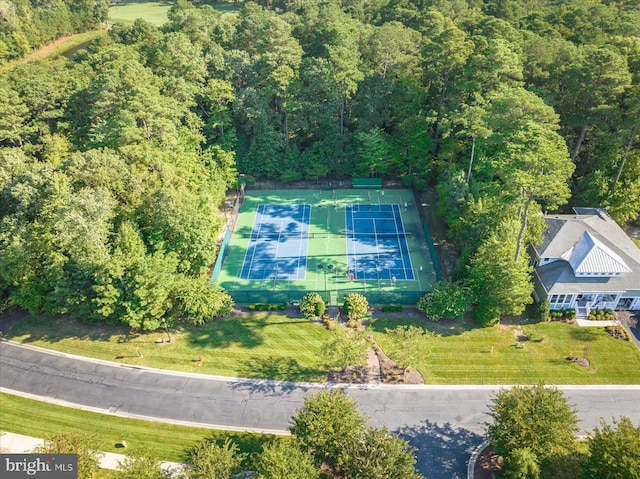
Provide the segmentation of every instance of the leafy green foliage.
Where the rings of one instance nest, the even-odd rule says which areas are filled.
[[[321,296],[317,293],[307,293],[301,300],[299,305],[300,311],[303,316],[307,318],[311,318],[321,316],[325,311],[325,305],[324,301]]]
[[[535,307],[534,316],[536,320],[541,321],[545,321],[549,320],[551,311],[550,310],[550,305],[547,299],[544,299],[536,303]]]
[[[357,323],[368,314],[368,302],[365,296],[358,293],[350,293],[345,298],[343,305],[343,311],[350,323]]]
[[[568,403],[562,392],[540,384],[535,386],[515,386],[510,389],[503,389],[495,395],[489,407],[489,415],[493,421],[486,424],[489,441],[496,452],[519,467],[523,467],[535,457],[540,462],[555,455],[562,454],[572,450],[578,428],[576,412]],[[517,458],[511,459],[512,452],[519,450]],[[522,448],[528,448],[529,452],[523,453]]]
[[[613,479],[636,479],[640,477],[640,425],[634,426],[629,418],[623,416],[618,420],[614,419],[612,424],[608,424],[602,419],[600,427],[596,427],[588,439],[589,455],[585,465],[585,473],[587,478],[609,477]]]
[[[308,452],[302,450],[296,441],[292,441],[278,440],[264,445],[255,467],[258,479],[316,479],[320,477],[320,471],[314,463],[313,458]]]
[[[415,366],[420,356],[428,354],[428,339],[434,336],[434,333],[413,325],[407,326],[398,326],[394,329],[385,329],[395,343],[395,347],[393,348],[392,357],[400,367],[405,370],[413,365]]]
[[[123,460],[119,462],[118,477],[122,479],[166,479],[171,476],[162,469],[159,458],[147,450],[137,450],[127,450],[127,453]]]
[[[470,294],[469,289],[459,284],[441,281],[434,284],[433,289],[419,300],[417,305],[417,309],[425,313],[429,319],[436,321],[447,317],[462,318],[465,313],[470,310],[471,305],[469,300]]]
[[[322,350],[330,368],[340,370],[349,366],[362,366],[366,364],[368,351],[369,347],[365,337],[365,333],[361,331],[337,326],[332,331],[331,336],[324,344]]]
[[[188,461],[189,469],[187,473],[189,479],[205,479],[213,477],[217,479],[231,479],[235,473],[241,472],[241,464],[247,454],[240,453],[237,445],[226,438],[223,444],[218,444],[213,440],[206,440],[198,443],[195,447],[188,451]]]
[[[42,454],[78,454],[78,462],[77,477],[80,479],[92,479],[97,473],[99,469],[99,461],[102,454],[100,452],[103,448],[99,442],[94,436],[84,433],[72,431],[68,432],[60,432],[47,436],[44,440],[44,444],[36,448],[35,453]]]
[[[514,261],[516,247],[515,234],[517,227],[514,222],[505,222],[498,230],[493,232],[479,248],[470,265],[468,283],[476,299],[475,317],[477,322],[484,326],[495,325],[503,314],[519,314],[523,312],[526,304],[533,302],[531,295],[532,287],[530,280],[531,269],[523,256]]]
[[[318,465],[324,461],[334,466],[340,464],[340,458],[346,446],[361,436],[365,429],[366,419],[360,415],[354,400],[343,392],[323,390],[321,392],[309,395],[302,406],[291,419],[292,425],[290,429],[291,433],[298,438],[302,446],[314,456]]]
[[[410,446],[406,440],[390,433],[386,427],[379,429],[370,427],[366,429],[360,438],[347,444],[341,458],[342,469],[346,476],[355,479],[385,479],[391,477],[400,477],[408,479],[418,479],[422,477],[415,470],[414,465],[416,461],[415,455],[415,449]]]
[[[538,479],[540,476],[540,467],[536,455],[527,447],[519,448],[513,450],[505,462],[504,469],[504,476],[510,479]]]

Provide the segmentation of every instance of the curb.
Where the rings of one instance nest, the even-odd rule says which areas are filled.
[[[476,462],[478,458],[481,453],[490,443],[486,440],[479,445],[475,448],[468,462],[467,479],[474,479],[474,473]]]

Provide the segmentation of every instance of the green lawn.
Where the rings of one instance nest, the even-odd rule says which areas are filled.
[[[128,333],[127,329],[104,326],[93,327],[67,318],[28,317],[17,323],[11,330],[10,339],[68,353],[113,361],[159,368],[218,375],[302,381],[321,381],[325,379],[327,371],[321,355],[322,344],[329,337],[329,333],[322,325],[307,320],[274,313],[257,313],[250,317],[226,319],[195,327],[191,326],[176,332],[171,331],[172,343],[157,344],[158,340],[168,339],[164,331],[136,334]]]
[[[93,327],[65,318],[28,317],[17,323],[11,330],[10,339],[69,353],[125,363],[199,373],[296,381],[324,381],[327,373],[321,353],[323,343],[330,333],[320,324],[300,318],[274,313],[256,313],[250,316],[231,318],[171,333],[172,343],[157,344],[168,336],[162,331],[140,334],[127,333],[126,329],[104,326]],[[393,359],[396,346],[384,330],[402,324],[415,324],[436,333],[437,337],[427,342],[416,368],[423,374],[426,384],[518,384],[542,382],[549,384],[640,384],[640,352],[634,344],[614,339],[601,328],[584,328],[560,322],[554,322],[481,328],[470,320],[443,324],[417,319],[378,319],[370,327],[383,350]],[[590,366],[586,368],[566,360],[567,356],[584,356],[586,346]],[[520,335],[527,336],[530,340],[518,341]]]
[[[139,420],[122,418],[58,406],[13,395],[0,393],[0,401],[2,412],[0,416],[0,430],[42,438],[54,433],[72,430],[94,434],[103,445],[103,451],[108,452],[123,453],[122,449],[115,446],[125,439],[129,448],[144,446],[162,460],[184,462],[186,457],[184,452],[205,438],[223,439],[228,438],[235,442],[242,452],[252,453],[261,451],[263,442],[273,440],[275,436],[250,433],[243,433],[182,426]]]
[[[385,330],[401,325],[415,324],[436,333],[437,337],[426,343],[420,359],[415,366],[422,374],[427,384],[529,384],[541,381],[547,384],[640,384],[640,351],[633,343],[617,340],[605,332],[604,328],[580,327],[560,322],[550,322],[519,326],[508,326],[502,325],[490,328],[480,328],[470,321],[442,324],[419,320],[379,319],[370,326],[376,339],[383,349],[392,359],[394,349],[400,347]],[[584,357],[585,347],[590,365],[586,368],[565,359],[569,356]],[[528,336],[530,340],[517,340],[519,335]]]
[[[112,24],[117,23],[133,24],[136,19],[141,18],[155,25],[160,26],[168,21],[167,13],[173,4],[167,1],[141,1],[129,0],[123,1],[120,5],[114,6],[109,8],[108,22]]]

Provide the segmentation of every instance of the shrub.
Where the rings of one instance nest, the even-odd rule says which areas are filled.
[[[402,305],[398,305],[395,307],[395,311],[398,312],[402,312],[403,310],[403,309]]]
[[[576,310],[572,308],[564,310],[564,316],[568,319],[575,319],[576,317]]]
[[[321,296],[317,293],[309,293],[304,296],[300,302],[300,311],[303,316],[307,318],[317,317],[322,315],[325,311],[326,307],[324,302]]]
[[[468,289],[456,283],[440,281],[434,285],[433,290],[422,297],[417,304],[417,309],[425,313],[428,318],[436,321],[448,317],[461,318],[470,307],[469,299],[470,293]]]
[[[564,316],[563,311],[559,310],[551,310],[550,313],[550,317],[553,319],[559,319],[563,317]]]
[[[287,306],[285,303],[283,303],[278,306],[278,308],[281,312],[282,311],[286,310]]]
[[[256,305],[254,304],[249,304],[248,308],[250,312],[251,311],[255,311],[256,309]]]
[[[343,310],[348,319],[351,323],[360,321],[364,317],[365,317],[368,311],[368,302],[365,296],[358,293],[351,293],[347,295],[343,304]]]
[[[606,332],[615,338],[627,341],[629,340],[629,337],[626,330],[623,327],[619,326],[609,326],[605,327]]]
[[[538,302],[535,307],[534,314],[535,319],[539,321],[547,321],[550,316],[550,306],[548,300],[544,299],[544,300]]]
[[[500,319],[499,313],[492,308],[484,305],[478,305],[474,312],[474,317],[477,323],[484,327],[493,326],[499,323]]]
[[[607,320],[612,320],[616,318],[613,312],[607,308],[601,309],[596,308],[596,309],[590,311],[588,318],[590,320],[600,321]]]

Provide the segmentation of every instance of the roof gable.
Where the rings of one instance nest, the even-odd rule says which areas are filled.
[[[569,262],[575,274],[579,275],[584,274],[614,273],[627,273],[632,271],[618,254],[614,252],[587,231],[585,231],[577,242],[563,253],[561,257]]]

